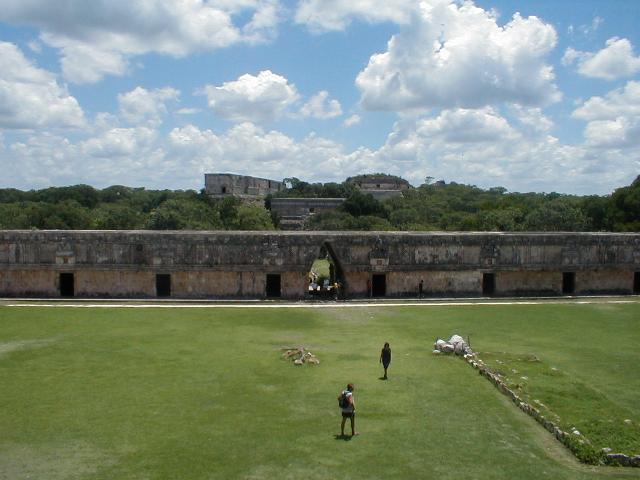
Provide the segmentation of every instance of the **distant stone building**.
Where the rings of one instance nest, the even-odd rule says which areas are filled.
[[[305,221],[312,215],[337,209],[345,200],[344,198],[273,198],[271,201],[271,211],[276,213],[279,218],[280,228],[283,230],[301,230]]]
[[[404,191],[410,188],[410,185],[407,181],[383,175],[372,175],[357,181],[354,183],[363,193],[372,195],[377,200],[383,200],[398,196],[402,196]]]
[[[225,173],[213,173],[209,174],[205,174],[205,193],[214,198],[236,197],[249,200],[261,198],[271,193],[275,193],[285,189],[285,185],[283,182],[262,178]]]

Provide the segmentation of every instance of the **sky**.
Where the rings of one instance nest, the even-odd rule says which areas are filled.
[[[202,189],[205,173],[233,173],[279,180],[293,176],[308,182],[340,182],[352,175],[380,172],[401,176],[417,187],[429,177],[487,188],[501,186],[512,192],[551,192],[604,195],[631,183],[640,172],[640,0],[479,0],[475,1],[415,0],[0,0],[0,188],[34,189],[83,183],[99,188],[116,185],[162,189]]]

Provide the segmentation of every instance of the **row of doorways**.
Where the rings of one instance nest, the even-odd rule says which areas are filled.
[[[71,297],[75,296],[75,277],[74,273],[65,273],[59,273],[59,292],[61,297]],[[281,274],[266,274],[266,296],[272,298],[278,298],[282,296],[281,285]],[[386,284],[386,274],[373,274],[370,283],[370,296],[375,297],[382,297],[386,296],[387,287]],[[171,274],[156,274],[156,297],[170,297],[172,292],[171,278]],[[575,293],[575,272],[564,272],[562,275],[562,294],[569,295]],[[482,294],[486,296],[490,296],[495,294],[495,273],[483,273],[482,282]],[[633,294],[640,294],[640,272],[634,272]]]
[[[60,296],[65,297],[75,297],[75,277],[74,273],[60,273],[59,278],[59,288]],[[170,297],[172,291],[171,278],[171,274],[156,274],[155,280],[156,296],[161,298],[166,297]],[[280,274],[268,274],[267,278],[266,293],[268,297],[280,297],[281,293]]]

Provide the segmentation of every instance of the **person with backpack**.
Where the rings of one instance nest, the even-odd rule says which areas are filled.
[[[390,364],[391,360],[391,350],[388,342],[387,341],[384,345],[380,355],[380,363],[382,363],[384,370],[384,375],[382,378],[386,380],[388,378],[387,375],[387,370]]]
[[[347,386],[346,390],[343,390],[338,398],[339,407],[340,407],[342,415],[341,428],[341,436],[344,437],[344,429],[347,418],[350,418],[352,436],[359,435],[355,430],[355,403],[353,394],[354,386],[351,382]]]

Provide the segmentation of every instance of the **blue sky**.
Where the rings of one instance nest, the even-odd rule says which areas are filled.
[[[85,183],[101,188],[115,184],[175,189],[202,188],[204,172],[229,172],[278,179],[294,176],[307,181],[340,181],[358,173],[385,172],[401,176],[418,186],[427,176],[485,187],[503,186],[512,191],[552,191],[581,194],[606,194],[631,182],[640,172],[640,2],[635,0],[561,1],[339,0],[109,0],[0,0],[0,186],[27,189]]]

